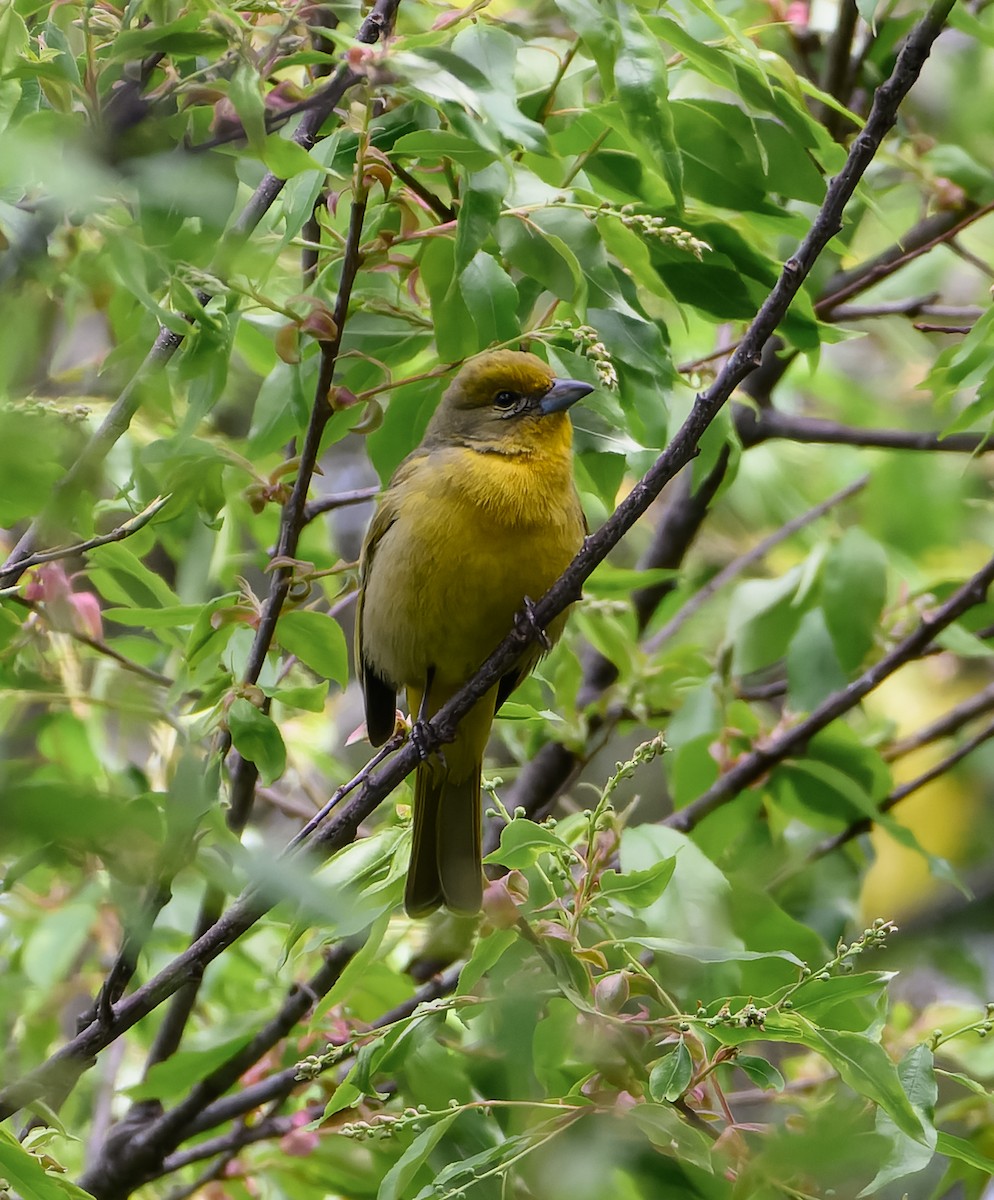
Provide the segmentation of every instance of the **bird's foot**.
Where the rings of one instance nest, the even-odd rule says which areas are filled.
[[[552,643],[545,629],[539,625],[535,616],[535,603],[526,595],[523,599],[522,610],[516,616],[516,624],[519,628],[535,637],[545,651],[551,651]]]
[[[421,716],[411,721],[410,734],[410,741],[415,747],[422,761],[427,761],[431,758],[435,758],[445,771],[447,765],[441,749],[437,747],[437,734],[429,728],[428,721]]]

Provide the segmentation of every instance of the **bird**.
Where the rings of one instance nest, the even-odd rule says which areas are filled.
[[[571,405],[594,390],[587,382],[556,377],[549,365],[533,353],[503,349],[486,352],[467,361],[444,393],[417,448],[396,469],[371,520],[360,555],[355,645],[356,666],[363,693],[367,736],[374,746],[382,746],[395,731],[397,691],[405,690],[414,730],[459,691],[510,631],[518,614],[546,592],[579,551],[588,528],[573,479]],[[542,645],[533,645],[460,721],[454,742],[421,760],[415,775],[412,848],[404,905],[410,917],[424,917],[443,905],[454,914],[473,915],[482,907],[481,778],[483,757],[496,711],[563,631],[569,610],[550,621]]]

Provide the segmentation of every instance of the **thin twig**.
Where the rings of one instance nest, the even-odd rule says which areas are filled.
[[[363,503],[373,500],[379,495],[380,489],[377,485],[350,491],[323,496],[307,502],[304,507],[303,524],[309,523],[321,515],[340,508]]]
[[[918,657],[937,635],[971,608],[983,602],[994,577],[994,557],[930,615],[922,619],[916,629],[846,687],[830,695],[806,718],[781,732],[737,761],[714,785],[690,804],[668,817],[665,823],[686,833],[712,812],[729,802],[773,768],[799,750],[817,733],[857,705],[861,700],[901,667]]]
[[[908,797],[946,773],[994,736],[994,719],[986,724],[974,735],[934,766],[914,779],[895,788],[880,804],[879,813],[886,813]],[[875,822],[867,816],[853,822],[838,834],[824,840],[807,855],[803,863],[798,865],[797,870],[802,870],[807,866],[833,852],[855,838],[870,831]],[[773,886],[777,886],[789,876],[785,873],[775,879]]]
[[[18,565],[22,571],[38,565],[80,555],[105,545],[122,541],[143,529],[170,502],[171,494],[158,497],[140,512],[109,532],[74,544],[31,555],[20,561]]]
[[[282,1102],[295,1090],[306,1083],[299,1078],[296,1064],[273,1074],[258,1083],[247,1086],[208,1105],[190,1124],[184,1136],[188,1139],[251,1112],[265,1104]],[[386,1028],[411,1016],[420,1005],[442,998],[452,993],[457,986],[462,964],[457,963],[436,974],[404,1002],[383,1014],[369,1025],[370,1031]],[[335,1066],[348,1062],[347,1057]]]
[[[951,709],[941,717],[911,734],[883,749],[881,753],[885,761],[891,762],[934,742],[945,738],[958,731],[961,727],[994,707],[994,684],[990,684],[965,701]]]
[[[457,215],[456,210],[446,203],[394,159],[390,159],[390,167],[399,180],[420,198],[439,219],[444,222],[450,222],[455,220]]]
[[[814,507],[787,522],[748,551],[734,559],[703,585],[645,645],[646,653],[654,653],[680,630],[710,599],[720,589],[755,563],[765,558],[772,549],[863,489],[869,481],[869,475],[864,475]]]
[[[868,263],[863,264],[829,282],[826,292],[814,305],[815,312],[822,319],[832,319],[829,314],[846,300],[869,289],[873,285],[892,275],[910,262],[940,245],[946,244],[969,226],[994,211],[994,201],[978,208],[970,208],[966,215],[958,219],[956,213],[942,212],[927,218],[906,235],[900,244],[887,250]]]

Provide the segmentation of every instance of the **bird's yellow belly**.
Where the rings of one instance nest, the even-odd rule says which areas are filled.
[[[505,505],[485,507],[475,503],[446,503],[436,488],[421,486],[404,499],[403,514],[382,536],[366,584],[363,624],[364,653],[376,670],[399,687],[423,688],[429,670],[433,668],[436,687],[458,687],[474,672],[509,631],[525,597],[540,598],[575,555],[582,540],[582,523],[574,503],[551,512],[544,508],[541,521],[522,521],[519,514],[509,520]],[[561,631],[566,617],[556,620],[549,632],[555,638]]]

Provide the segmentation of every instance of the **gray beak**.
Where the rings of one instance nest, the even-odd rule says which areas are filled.
[[[543,415],[564,411],[594,390],[593,385],[580,381],[569,379],[556,380],[540,400],[537,407],[539,412]]]

